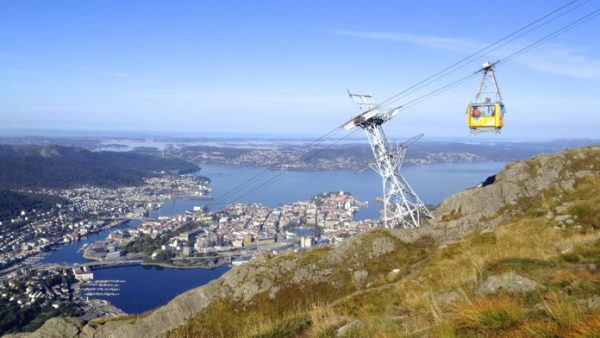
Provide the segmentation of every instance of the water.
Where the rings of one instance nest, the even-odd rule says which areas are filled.
[[[121,225],[114,227],[107,231],[91,234],[77,242],[60,246],[56,250],[45,256],[41,263],[85,263],[90,261],[83,257],[83,251],[82,249],[84,245],[88,245],[95,241],[105,239],[111,233],[119,229],[123,229],[129,227],[135,227],[141,224],[141,221],[137,220],[131,220]]]
[[[208,201],[181,199],[165,202],[160,210],[151,213],[150,217],[169,216],[182,213],[199,205],[207,205],[212,211],[221,208],[228,203],[236,201],[247,202],[258,202],[271,207],[308,199],[322,192],[343,190],[351,193],[361,200],[369,202],[369,206],[358,213],[357,219],[378,218],[381,205],[374,202],[375,198],[381,195],[381,180],[374,172],[368,171],[357,174],[351,171],[289,172],[262,188],[253,190],[259,185],[282,172],[276,171],[266,172],[263,179],[242,192],[224,198],[220,198],[247,180],[266,171],[259,167],[238,167],[218,165],[203,165],[201,170],[196,174],[210,177],[214,191],[214,201]],[[94,270],[95,280],[125,280],[120,286],[119,296],[98,297],[108,300],[128,313],[141,313],[166,303],[177,295],[190,289],[204,284],[226,272],[228,267],[221,267],[213,270],[197,269],[169,269],[134,266]],[[461,163],[457,164],[439,164],[424,166],[406,167],[403,172],[407,179],[426,204],[438,204],[446,197],[463,189],[475,186],[504,167],[506,163]],[[46,257],[43,262],[62,262],[79,263],[86,262],[79,250],[83,245],[104,238],[117,227],[109,231],[91,236],[77,243],[63,246]],[[136,225],[138,221],[133,221],[123,227]]]
[[[198,206],[205,205],[206,201],[197,200],[185,198],[171,200],[163,202],[160,209],[149,212],[148,217],[151,218],[156,218],[160,216],[165,216],[167,217],[184,213],[186,211],[191,211],[194,206]]]
[[[115,268],[94,270],[94,280],[112,280],[125,281],[121,283],[114,283],[120,285],[118,295],[97,297],[108,300],[114,305],[126,312],[132,314],[139,314],[163,305],[167,303],[181,293],[209,282],[216,279],[230,269],[226,265],[212,269],[178,269],[155,267],[131,266]]]
[[[182,200],[166,204],[159,213],[166,215],[176,211],[180,212],[184,208],[190,209],[195,205],[206,204],[212,210],[223,208],[229,202],[259,202],[271,207],[308,199],[322,192],[343,190],[351,193],[360,200],[369,202],[369,206],[363,209],[356,215],[357,219],[378,218],[381,205],[374,202],[376,197],[382,197],[382,187],[381,178],[374,172],[370,170],[358,174],[350,171],[288,172],[278,177],[281,171],[269,171],[262,175],[264,168],[244,166],[240,167],[217,165],[202,165],[202,170],[196,174],[209,177],[214,191],[214,201],[210,202],[200,201]],[[464,189],[475,186],[506,166],[504,162],[486,162],[482,163],[458,163],[405,167],[403,173],[408,181],[426,204],[437,205],[445,198]],[[245,186],[239,193],[227,194],[234,188],[257,175],[261,175],[256,183]],[[273,176],[278,178],[265,185]],[[251,191],[257,187],[264,184],[261,188]]]

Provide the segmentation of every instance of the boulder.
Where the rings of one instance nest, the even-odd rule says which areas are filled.
[[[475,293],[479,295],[493,294],[502,291],[510,293],[525,293],[533,291],[538,287],[537,283],[527,278],[521,276],[511,271],[501,275],[488,277],[479,287]]]
[[[336,336],[338,337],[342,337],[349,333],[352,329],[360,327],[363,325],[362,321],[361,321],[357,319],[350,322],[346,324],[339,328],[336,332]]]

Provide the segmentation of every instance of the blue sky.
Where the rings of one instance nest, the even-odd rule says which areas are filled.
[[[79,130],[157,132],[178,135],[228,133],[302,135],[321,135],[357,113],[345,90],[372,92],[380,101],[563,4],[568,1],[252,1],[47,1],[0,1],[0,130]],[[600,15],[586,23],[498,68],[497,73],[508,111],[503,139],[600,137]],[[398,136],[425,133],[429,138],[468,137],[464,109],[476,92],[478,78],[400,113],[386,128],[389,135]],[[498,59],[563,25],[600,7],[599,0],[581,1],[582,6],[553,23],[489,55],[489,59]],[[431,86],[431,90],[477,70],[482,58]]]

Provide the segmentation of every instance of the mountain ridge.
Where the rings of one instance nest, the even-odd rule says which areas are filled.
[[[161,171],[181,173],[197,171],[199,167],[186,161],[175,159],[167,159],[141,154],[103,151],[95,152],[81,148],[52,145],[12,145],[0,144],[0,189],[12,189],[65,188],[82,185],[91,185],[103,187],[115,187],[125,185],[141,185],[143,177],[153,175]]]

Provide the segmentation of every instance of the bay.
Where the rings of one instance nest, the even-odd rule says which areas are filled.
[[[94,270],[94,280],[113,281],[123,281],[119,283],[117,295],[96,297],[107,300],[117,307],[130,314],[139,314],[163,305],[167,303],[178,295],[196,287],[200,286],[220,277],[224,273],[229,270],[229,266],[222,266],[212,269],[181,269],[146,266],[131,266],[124,267]],[[82,291],[84,298],[87,291]]]
[[[90,234],[79,241],[63,245],[52,251],[41,260],[41,263],[66,263],[70,264],[77,263],[85,263],[91,261],[83,257],[83,247],[99,240],[105,239],[111,233],[117,230],[132,227],[136,227],[141,224],[141,220],[131,220],[123,224],[102,232]]]
[[[165,204],[158,213],[165,215],[189,210],[195,205],[205,204],[212,210],[222,209],[226,204],[235,202],[260,203],[270,207],[276,207],[280,205],[308,199],[322,192],[335,191],[345,191],[351,193],[360,200],[369,202],[368,207],[362,209],[357,215],[357,219],[378,219],[382,205],[375,202],[376,197],[382,197],[382,179],[372,170],[359,173],[351,171],[327,171],[305,172],[295,171],[285,172],[268,170],[258,167],[214,165],[202,165],[202,169],[195,174],[210,177],[214,197],[213,201],[205,202],[190,200],[181,200]],[[404,167],[403,174],[425,204],[438,205],[445,198],[460,191],[475,186],[504,168],[505,162],[480,162],[476,163],[449,163]],[[242,186],[246,181],[257,177],[254,183]]]

